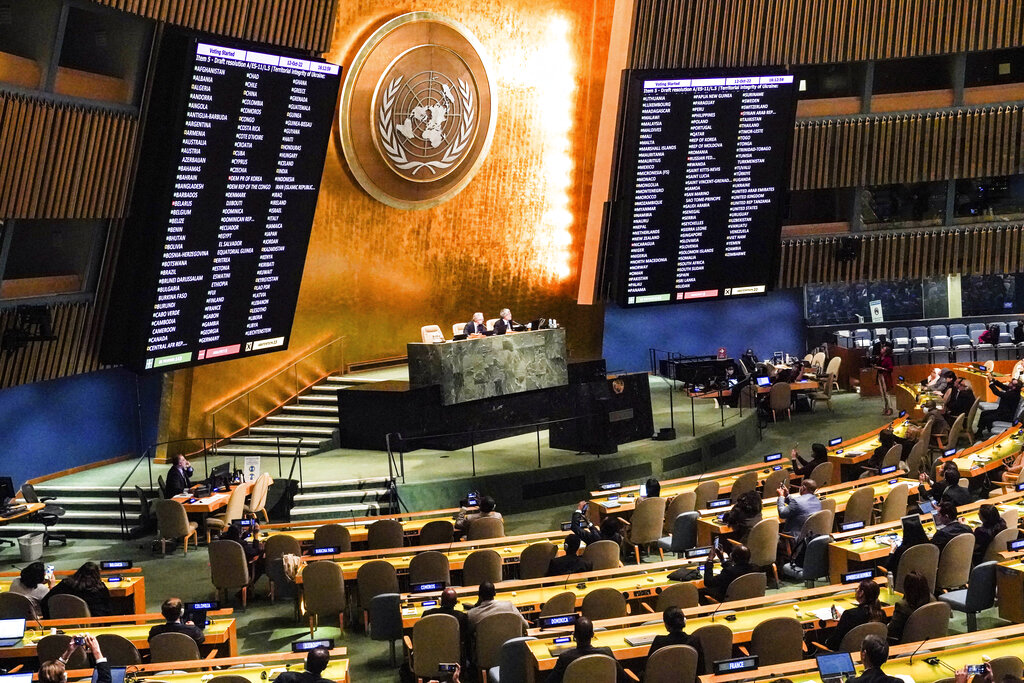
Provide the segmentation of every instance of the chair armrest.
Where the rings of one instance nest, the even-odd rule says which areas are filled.
[[[744,656],[749,656],[750,654],[748,650],[745,646],[741,645],[736,646],[741,652]]]
[[[208,660],[217,658],[219,653],[216,649],[213,649],[203,658]]]
[[[643,609],[648,613],[652,613],[655,611],[654,610],[649,604],[645,602],[641,602],[640,604]]]
[[[8,673],[16,673],[20,671],[23,667],[23,664],[19,664],[9,669],[8,668]]]
[[[810,644],[814,646],[818,649],[825,652],[834,652],[828,648],[824,645],[813,640]],[[806,643],[805,646],[806,648]]]
[[[703,595],[704,599],[710,601],[710,604],[720,604],[720,601],[719,601],[715,598],[709,595]]]
[[[628,668],[624,668],[625,673],[628,678],[639,683],[640,680],[638,676]]]
[[[621,524],[627,527],[631,527],[631,522],[622,518],[617,516],[616,518],[618,519]]]
[[[410,636],[404,634],[403,640],[405,648],[411,653],[413,649],[413,644]]]

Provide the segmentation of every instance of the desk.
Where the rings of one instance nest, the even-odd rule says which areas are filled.
[[[875,488],[875,502],[883,500],[894,486],[903,483],[907,483],[911,494],[916,493],[921,482],[915,479],[904,479],[887,475],[882,475],[817,489],[816,494],[836,501],[836,515],[845,510],[846,503],[855,489],[870,485]],[[697,522],[697,546],[710,545],[715,536],[729,533],[734,530],[718,517],[728,509],[701,510]],[[763,518],[778,518],[777,499],[772,498],[764,502],[762,512]]]
[[[45,503],[29,503],[19,500],[15,500],[11,503],[16,506],[21,505],[25,505],[25,510],[6,517],[0,517],[0,527],[20,520],[41,510],[45,507]],[[16,542],[9,539],[0,539],[0,546],[7,543],[13,547],[16,546]]]
[[[841,481],[850,481],[856,479],[861,473],[861,468],[857,466],[869,460],[875,449],[881,445],[879,433],[890,428],[897,436],[904,437],[910,424],[908,417],[902,417],[879,427],[872,431],[848,440],[828,449],[828,459],[839,470]]]
[[[787,603],[742,610],[735,612],[736,620],[726,621],[724,617],[728,610],[713,615],[703,615],[687,619],[686,630],[691,633],[703,626],[713,623],[724,624],[732,631],[734,645],[749,643],[753,628],[765,620],[778,617],[795,617],[807,627],[816,625],[820,619],[813,611],[830,608],[834,604],[848,608],[856,605],[854,594],[856,586],[851,585],[841,600],[836,593],[806,599],[796,603]],[[661,623],[609,629],[595,633],[593,645],[597,647],[607,646],[611,648],[616,658],[622,660],[645,657],[650,647],[650,643],[634,646],[626,642],[626,638],[665,634],[665,626]],[[545,671],[554,667],[557,657],[550,654],[549,650],[554,644],[554,636],[528,642],[527,645],[539,670]],[[883,608],[887,615],[891,615],[895,603],[901,596],[883,587],[879,597],[885,604]],[[773,596],[778,600],[786,600],[786,593]]]
[[[145,580],[139,568],[135,568],[116,574],[107,572],[102,578],[110,593],[112,599],[122,604],[122,610],[119,614],[144,614],[146,609]],[[19,574],[15,572],[5,572],[0,575],[0,592],[9,591],[14,576]],[[73,571],[65,570],[54,573],[58,581],[72,575]],[[111,581],[116,576],[121,576],[121,581]]]
[[[254,482],[244,482],[228,491],[220,492],[199,498],[194,502],[187,502],[194,497],[189,494],[181,494],[172,498],[182,504],[187,514],[199,515],[200,519],[199,531],[207,534],[206,519],[211,514],[226,507],[230,496],[235,488],[244,488],[247,496],[250,491]]]
[[[410,384],[417,386],[439,385],[442,405],[447,405],[529,391],[567,385],[568,379],[565,328],[558,328],[464,340],[450,343],[409,343],[407,349]]]
[[[377,520],[394,519],[402,522],[406,537],[416,537],[426,523],[436,520],[452,521],[461,508],[447,508],[433,510],[351,518],[340,518],[325,520],[313,520],[297,522],[268,524],[261,524],[262,540],[276,533],[291,535],[302,543],[311,543],[316,529],[321,526],[329,524],[339,524],[348,527],[351,539],[353,543],[366,541],[368,526]],[[476,510],[475,506],[468,509],[468,511]]]
[[[1019,427],[1012,427],[995,435],[983,442],[960,451],[956,456],[950,459],[944,459],[944,462],[950,460],[956,464],[961,476],[971,479],[1004,467],[1011,463],[1019,451],[1023,440],[1017,435]],[[941,471],[942,465],[937,465],[936,470],[936,477]]]
[[[231,667],[231,675],[241,675],[252,683],[265,683],[270,677],[271,672],[285,668],[292,671],[303,671],[306,653],[289,653],[267,653],[251,655],[186,661],[142,664],[133,666],[132,671],[139,674],[139,679],[156,672],[179,671],[173,674],[160,674],[159,679],[184,683],[204,683],[210,675],[209,670]],[[323,674],[324,678],[341,683],[347,683],[349,663],[346,659],[340,659],[348,653],[345,647],[337,647],[329,651],[331,659]],[[69,680],[91,680],[92,669],[76,669],[67,672]]]
[[[1024,559],[1019,557],[999,564],[997,568],[997,577],[998,609],[999,617],[1015,623],[1024,623]]]

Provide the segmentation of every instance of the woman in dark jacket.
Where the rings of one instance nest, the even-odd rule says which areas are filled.
[[[86,562],[72,576],[57,583],[41,602],[41,607],[46,618],[50,618],[48,602],[54,595],[63,594],[68,594],[76,596],[84,600],[88,605],[91,616],[108,616],[112,614],[111,600],[108,588],[101,579],[99,566],[93,562]]]
[[[894,607],[893,615],[888,626],[888,637],[897,642],[901,640],[906,623],[912,613],[919,607],[934,600],[930,590],[927,579],[923,574],[915,570],[910,572],[904,577],[903,592],[903,597]]]
[[[731,536],[740,542],[745,544],[753,527],[762,520],[762,497],[755,491],[748,491],[740,496],[732,508],[725,514],[723,521],[733,529]]]
[[[981,562],[989,545],[996,535],[1007,528],[1007,524],[1000,516],[997,508],[990,504],[982,504],[979,509],[979,517],[982,525],[973,530],[975,544],[972,565]]]
[[[893,552],[890,556],[886,564],[887,569],[894,573],[897,571],[899,562],[902,556],[907,550],[915,545],[928,543],[929,539],[923,528],[919,517],[915,516],[907,516],[902,519],[902,542]]]
[[[843,612],[832,634],[825,643],[827,648],[834,651],[838,650],[842,640],[848,632],[857,626],[871,622],[883,622],[885,617],[879,601],[880,586],[871,580],[864,580],[858,586],[856,593],[857,606],[850,608]]]

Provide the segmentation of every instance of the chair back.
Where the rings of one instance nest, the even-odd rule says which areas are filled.
[[[71,636],[65,635],[45,635],[37,644],[37,654],[40,663],[57,659],[62,656],[71,640]],[[88,659],[83,648],[77,648],[66,663],[66,669],[79,669],[88,667]]]
[[[191,637],[182,633],[169,632],[159,634],[149,639],[150,661],[154,663],[165,662],[200,660],[200,654],[198,646]]]
[[[246,556],[241,544],[232,540],[216,540],[209,544],[209,558],[212,583],[216,589],[233,589],[245,587],[249,584],[250,580]]]
[[[751,553],[751,563],[759,567],[771,565],[775,562],[778,549],[779,531],[779,518],[764,518],[751,529],[747,542],[747,546]]]
[[[694,511],[696,502],[696,491],[686,491],[675,496],[668,502],[665,512],[665,519],[663,529],[664,535],[670,535],[673,533],[674,523],[678,516],[683,513]]]
[[[828,577],[829,573],[829,566],[828,549],[831,539],[830,535],[826,534],[811,539],[808,543],[805,552],[801,578],[805,581],[805,587],[810,581],[812,586],[815,580]]]
[[[704,671],[700,672],[700,675],[713,673],[713,662],[732,658],[733,636],[732,631],[727,625],[720,623],[713,623],[701,627],[692,632],[692,636],[699,641],[704,657]]]
[[[829,497],[825,497],[824,499],[820,499],[821,506],[823,510],[830,510],[833,514],[833,520],[835,514],[837,510],[837,503],[835,498]]]
[[[974,534],[965,533],[957,536],[950,540],[941,551],[937,567],[935,588],[938,590],[958,588],[968,583],[974,547]]]
[[[614,681],[617,677],[618,666],[616,660],[604,654],[592,654],[576,659],[567,666],[563,678],[564,683],[594,683],[598,681]]]
[[[947,447],[955,447],[959,441],[964,428],[965,414],[960,414],[954,421],[949,430],[946,440]]]
[[[803,629],[800,621],[793,617],[777,617],[760,622],[751,633],[750,653],[758,656],[760,666],[771,665],[801,660],[802,656],[803,640]]]
[[[266,540],[263,547],[267,564],[268,563],[287,554],[301,556],[301,544],[296,538],[287,534],[281,534],[275,533]]]
[[[664,523],[667,499],[660,497],[642,499],[636,505],[631,520],[631,525],[629,529],[629,540],[636,545],[650,544],[661,538]]]
[[[445,340],[443,333],[438,325],[434,324],[430,325],[425,325],[421,327],[421,337],[422,343],[435,343],[444,342]]]
[[[730,502],[735,503],[740,496],[747,492],[756,490],[758,479],[758,472],[754,471],[749,471],[743,473],[735,479],[730,494]]]
[[[158,484],[158,493],[161,498],[166,498],[166,487],[163,475],[159,475],[157,480]]]
[[[519,579],[528,579],[544,577],[547,573],[550,562],[557,554],[558,550],[554,544],[547,541],[541,541],[527,546],[520,555],[519,568]]]
[[[604,539],[586,546],[582,555],[583,558],[591,563],[594,571],[614,568],[620,566],[620,546],[615,541]]]
[[[909,488],[907,483],[903,482],[895,485],[889,492],[882,503],[879,522],[881,524],[898,521],[901,518],[906,515]]]
[[[828,362],[825,373],[835,378],[838,377],[838,374],[841,367],[842,359],[840,356],[833,356]]]
[[[875,495],[874,487],[866,486],[854,490],[847,501],[843,515],[843,522],[848,524],[852,522],[863,521],[866,526],[870,525],[873,511],[873,507]]]
[[[347,552],[351,551],[351,536],[348,528],[340,524],[333,523],[323,525],[316,528],[314,532],[313,543],[315,548],[336,547],[342,552]]]
[[[725,601],[728,602],[756,598],[765,596],[767,585],[767,575],[763,572],[754,572],[742,575],[730,582],[725,594]]]
[[[447,543],[452,543],[454,531],[454,526],[452,522],[448,520],[433,520],[424,525],[421,529],[419,535],[419,541],[420,545],[433,545]]]
[[[1010,675],[1020,679],[1024,670],[1024,663],[1021,658],[1011,655],[991,659],[988,663],[992,674],[993,681],[1002,681],[1005,675]]]
[[[987,561],[978,564],[970,573],[965,602],[966,611],[970,613],[976,613],[994,606],[996,594],[996,576],[998,561]]]
[[[842,639],[839,646],[839,651],[843,652],[860,653],[863,641],[868,635],[874,635],[879,637],[885,642],[888,637],[888,629],[886,624],[881,622],[868,622],[857,626],[850,630]]]
[[[832,482],[834,467],[833,462],[824,462],[817,465],[812,471],[810,477],[819,487],[829,486]]]
[[[1020,520],[1020,514],[1016,506],[1015,506],[1007,510],[1000,512],[1000,516],[1006,524],[1008,528],[1013,529],[1018,527]],[[1022,469],[1021,473],[1018,477],[1017,483],[1024,483],[1024,469]],[[999,492],[998,489],[995,491]]]
[[[78,596],[69,594],[58,594],[51,597],[47,600],[47,607],[50,619],[90,618],[91,614],[87,602]]]
[[[436,674],[440,663],[461,661],[461,639],[459,621],[454,616],[447,614],[432,614],[419,620],[414,624],[412,632],[413,654],[413,673],[419,678],[430,679]]]
[[[781,469],[774,471],[765,478],[762,490],[762,499],[767,500],[776,498],[778,494],[777,491],[780,486],[788,483],[791,476],[791,472],[786,466]]]
[[[38,496],[36,493],[32,484],[26,483],[21,486],[21,497],[28,503],[39,503],[40,501]]]
[[[476,629],[475,650],[473,660],[477,667],[486,670],[498,664],[500,652],[503,644],[510,639],[522,637],[523,633],[522,619],[518,614],[508,613],[496,613],[483,618],[477,625]]]
[[[919,436],[919,442],[923,443],[926,450],[930,442],[932,432],[934,428],[935,421],[934,418],[929,418],[925,423]]]
[[[981,400],[980,396],[974,402],[968,412],[964,424],[964,429],[971,437],[973,440],[974,431],[974,427]]]
[[[30,624],[36,617],[36,612],[31,600],[27,596],[20,594],[7,591],[0,593],[0,619],[8,619],[25,618]]]
[[[540,616],[545,617],[574,613],[576,604],[576,596],[574,592],[570,591],[564,591],[553,596],[544,603],[540,611]]]
[[[699,516],[698,512],[694,510],[682,513],[675,518],[671,536],[671,540],[670,551],[680,555],[686,550],[695,547],[696,543],[696,527]]]
[[[908,475],[916,478],[920,473],[925,472],[928,468],[928,461],[923,449],[918,449],[915,445],[907,457],[906,464]]]
[[[932,592],[935,590],[937,569],[940,552],[938,546],[928,543],[923,543],[912,547],[902,554],[897,569],[894,585],[897,592],[902,593],[904,580],[907,574],[915,570],[924,575]]]
[[[221,517],[226,524],[230,524],[233,520],[240,519],[243,517],[245,507],[246,489],[240,486],[232,490],[229,495],[224,514]]]
[[[772,411],[789,411],[791,403],[791,388],[788,382],[778,382],[772,385],[769,394],[770,407]]]
[[[149,496],[139,485],[135,485],[136,494],[140,504],[140,519],[144,522],[148,522],[151,518],[151,513],[150,500]]]
[[[186,512],[181,502],[171,499],[158,499],[154,503],[157,518],[158,532],[159,536],[164,539],[172,539],[183,538],[191,532]]]
[[[374,522],[367,527],[367,543],[368,549],[372,550],[396,548],[400,548],[404,546],[404,531],[402,525],[399,521],[392,519],[382,519]]]
[[[820,370],[825,366],[826,355],[824,351],[819,351],[815,353],[813,358],[811,362],[812,365]]]
[[[698,653],[693,647],[686,645],[673,645],[658,649],[648,660],[644,670],[644,683],[693,683],[696,679],[697,673]]]
[[[699,483],[695,489],[695,510],[707,509],[708,502],[717,498],[719,491],[720,485],[718,481],[712,480]]]
[[[999,554],[1003,552],[1007,551],[1009,542],[1015,540],[1018,536],[1019,530],[1016,526],[1005,529],[999,532],[990,542],[985,551],[983,558],[983,562],[987,562],[1001,559]]]
[[[437,551],[425,551],[415,555],[409,563],[408,574],[410,584],[433,582],[443,582],[446,586],[451,585],[451,580],[449,568],[449,559],[444,553]]]
[[[373,597],[382,594],[399,592],[399,585],[396,571],[394,566],[385,560],[372,560],[365,563],[358,568],[356,586],[360,606],[367,609]]]
[[[457,323],[453,324],[452,329],[453,333],[453,337],[464,333],[467,323],[463,322],[464,323]]]
[[[605,587],[591,591],[584,596],[581,607],[582,614],[593,621],[604,619],[623,617],[627,615],[627,605],[625,596],[617,588]]]
[[[463,563],[463,586],[475,586],[488,581],[497,584],[502,580],[502,561],[499,553],[492,549],[479,549],[469,554]]]
[[[249,508],[250,513],[254,513],[265,510],[268,489],[272,479],[269,473],[263,471],[259,476],[254,483],[251,492]]]
[[[505,536],[503,518],[488,516],[478,518],[471,521],[467,533],[467,540],[481,540],[495,538],[500,538]]]
[[[943,637],[947,635],[949,622],[951,615],[951,608],[946,602],[936,601],[920,606],[911,614],[906,623],[900,643],[920,642],[927,639]]]
[[[401,595],[397,593],[383,593],[373,597],[369,604],[367,630],[372,640],[385,641],[401,640],[403,636],[403,622],[401,614]]]
[[[662,613],[670,607],[674,606],[683,609],[695,607],[699,604],[699,592],[697,588],[693,583],[685,582],[681,583],[675,583],[666,587],[658,595],[654,611]]]
[[[501,647],[499,654],[499,662],[498,666],[499,680],[503,680],[507,683],[534,683],[535,678],[533,665],[533,656],[529,650],[527,643],[536,639],[528,636],[508,639]]]
[[[333,616],[340,615],[345,607],[345,589],[343,572],[340,565],[330,560],[319,560],[303,566],[302,575],[304,602],[307,612],[319,616]]]
[[[901,459],[902,453],[902,444],[896,444],[887,451],[882,460],[881,467],[886,467],[898,465]]]
[[[814,538],[818,536],[831,534],[834,520],[834,511],[827,509],[823,509],[810,514],[805,521],[800,533],[800,537],[810,538]]]
[[[124,667],[141,664],[142,660],[140,652],[130,640],[118,634],[99,634],[96,638],[102,652],[111,666]]]

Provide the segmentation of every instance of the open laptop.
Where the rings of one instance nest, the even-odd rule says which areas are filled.
[[[126,674],[126,667],[111,667],[111,683],[124,683]],[[94,669],[91,679],[92,683],[97,683],[99,670],[98,669]]]
[[[21,673],[0,675],[0,683],[32,683],[33,675],[30,671],[29,673]]]
[[[762,377],[757,377],[756,382],[759,387],[766,387],[771,385],[771,381],[770,377],[764,376],[760,376]]]
[[[9,647],[17,644],[22,641],[25,633],[26,620],[22,618],[14,619],[0,619],[0,647]]]
[[[822,683],[844,683],[845,680],[855,674],[855,668],[850,653],[846,652],[816,656],[816,660]]]

